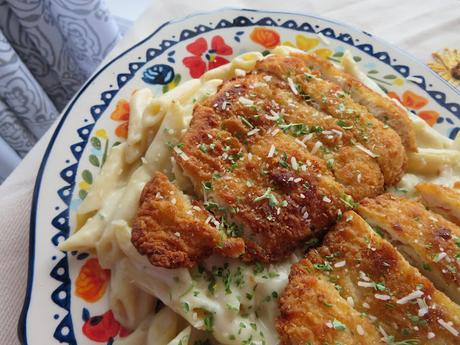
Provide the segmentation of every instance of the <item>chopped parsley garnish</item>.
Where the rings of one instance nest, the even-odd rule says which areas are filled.
[[[207,312],[207,314],[204,318],[203,320],[205,328],[206,331],[210,332],[213,330],[214,322],[214,314],[210,312]]]
[[[275,195],[271,194],[271,188],[267,188],[267,189],[264,194],[254,199],[255,202],[258,202],[263,200],[267,200],[269,201],[269,205],[270,207],[274,207],[278,205],[279,203],[276,198]]]
[[[190,308],[189,309],[189,304],[187,302],[183,302],[182,304],[181,302],[181,307],[184,312],[187,313],[189,312]]]
[[[335,123],[339,126],[345,129],[352,129],[353,127],[353,125],[352,124],[348,124],[343,120],[339,120]]]
[[[241,116],[240,117],[241,121],[245,124],[244,125],[251,129],[255,128],[254,127],[245,117]]]
[[[327,271],[332,271],[332,267],[327,261],[322,264],[314,264],[313,267],[318,270]]]
[[[379,291],[384,291],[386,288],[384,283],[378,282],[380,283],[375,283],[375,289]]]
[[[339,321],[335,319],[332,321],[332,325],[334,329],[342,331],[346,330],[346,326],[342,323]]]
[[[206,144],[202,143],[199,145],[200,152],[201,150],[204,154],[205,153],[208,151],[208,146]]]
[[[203,182],[202,183],[203,189],[206,191],[212,190],[212,182],[210,181],[205,181]]]
[[[348,195],[349,194],[344,194],[340,199],[344,204],[353,209],[357,208],[359,205],[358,203],[353,200],[352,196]]]

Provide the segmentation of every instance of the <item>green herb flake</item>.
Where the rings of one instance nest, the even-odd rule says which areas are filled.
[[[332,321],[332,325],[334,329],[342,331],[346,330],[346,326],[342,323],[339,321],[335,319]]]

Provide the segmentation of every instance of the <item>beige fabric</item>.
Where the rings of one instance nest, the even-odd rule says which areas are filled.
[[[206,0],[194,1],[181,1],[177,0],[153,1],[154,6],[144,13],[125,37],[109,55],[107,61],[146,36],[165,21],[199,11],[207,11],[225,6],[311,13],[337,20],[361,28],[402,48],[425,62],[430,59],[431,52],[445,47],[460,48],[460,0],[410,0],[406,1],[394,0],[381,1],[377,0],[366,1],[358,0],[284,0],[280,6],[280,1],[271,0],[221,1]],[[17,344],[16,331],[17,322],[22,305],[26,286],[29,224],[31,199],[36,175],[43,155],[55,126],[53,126],[31,151],[0,188],[0,229],[2,233],[0,244],[0,345]],[[31,345],[42,344],[37,338]]]

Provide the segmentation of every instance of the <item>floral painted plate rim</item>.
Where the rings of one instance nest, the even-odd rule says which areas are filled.
[[[40,194],[40,189],[50,154],[68,117],[72,112],[74,106],[96,79],[105,77],[103,72],[127,54],[151,39],[164,28],[170,25],[181,23],[185,24],[187,20],[206,15],[215,16],[214,21],[218,22],[222,20],[219,13],[234,12],[234,23],[239,17],[251,14],[258,14],[267,16],[253,21],[246,18],[250,23],[240,23],[239,27],[259,26],[264,27],[276,27],[303,32],[316,33],[327,29],[315,31],[311,26],[312,31],[300,29],[296,20],[284,18],[283,26],[272,20],[263,22],[268,17],[277,15],[285,17],[290,16],[301,18],[305,21],[302,25],[308,24],[308,20],[320,21],[328,25],[337,26],[341,29],[350,30],[351,43],[341,39],[342,43],[355,46],[353,42],[352,34],[365,34],[370,42],[371,52],[361,49],[363,53],[376,57],[377,54],[385,54],[389,58],[391,51],[404,56],[406,65],[392,65],[391,62],[381,61],[396,70],[396,67],[405,67],[406,74],[400,70],[396,71],[405,76],[409,76],[409,67],[416,65],[423,70],[423,75],[428,74],[442,83],[438,86],[438,90],[428,90],[424,76],[415,76],[421,78],[420,83],[413,82],[425,91],[440,105],[460,120],[460,108],[457,103],[446,103],[446,93],[457,102],[460,97],[460,91],[441,78],[421,62],[406,52],[366,32],[336,21],[308,14],[249,9],[223,8],[215,11],[194,13],[183,18],[169,21],[163,24],[146,37],[121,53],[99,69],[82,87],[69,103],[64,112],[51,138],[43,157],[37,176],[33,196],[30,223],[29,246],[29,259],[27,289],[23,308],[18,326],[18,336],[22,344],[28,344],[27,333],[28,325],[27,321],[35,273],[35,252],[37,221],[37,211]],[[192,36],[184,38],[180,35],[176,43],[193,38],[213,30],[238,27],[238,25],[231,25],[227,27],[220,27],[216,24],[210,31],[201,32],[197,29]],[[374,41],[385,48],[385,51],[373,54],[371,43]],[[145,64],[155,60],[155,56],[141,61]],[[170,47],[162,47],[160,55],[167,51]],[[82,154],[76,160],[76,170],[78,168]],[[124,84],[119,84],[115,93],[121,90]],[[295,27],[284,25],[290,21],[293,22]],[[327,38],[339,39],[331,28],[334,36]],[[100,117],[94,117],[94,126]],[[104,91],[100,90],[101,102]],[[89,134],[84,141],[85,145],[89,138]],[[180,33],[186,32],[181,27]],[[142,56],[147,54],[148,48],[145,54],[142,50]],[[65,262],[67,265],[67,255],[65,255]],[[135,72],[130,69],[133,77]],[[55,186],[62,189],[60,184]],[[72,194],[74,185],[71,185]],[[68,208],[69,203],[64,201]],[[458,126],[454,134],[458,132]],[[67,310],[69,315],[71,310]],[[71,344],[76,344],[75,340]],[[111,99],[106,105],[110,104]]]

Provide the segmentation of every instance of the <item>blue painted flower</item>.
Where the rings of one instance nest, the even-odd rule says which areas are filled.
[[[165,85],[171,82],[174,78],[175,74],[173,69],[171,66],[163,64],[157,64],[149,68],[144,71],[142,79],[145,83],[156,85],[154,84]]]

